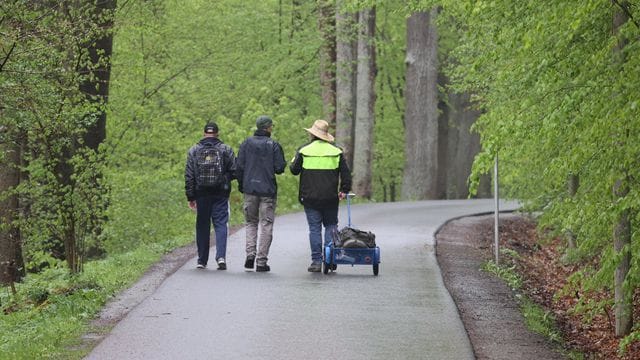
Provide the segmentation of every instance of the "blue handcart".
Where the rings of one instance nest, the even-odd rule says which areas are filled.
[[[374,247],[336,247],[334,243],[337,239],[337,235],[335,235],[333,243],[324,246],[324,259],[322,265],[324,274],[327,274],[336,270],[338,264],[353,265],[371,265],[373,269],[373,274],[377,276],[379,271],[380,255],[380,249],[377,245]],[[346,229],[352,227],[351,218],[350,200],[355,194],[348,194],[347,199],[348,223],[347,227],[342,229],[341,233]]]

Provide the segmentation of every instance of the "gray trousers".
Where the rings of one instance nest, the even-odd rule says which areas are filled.
[[[244,194],[244,206],[246,241],[246,253],[247,257],[255,257],[257,265],[266,265],[269,251],[272,240],[273,225],[275,214],[276,202],[276,198],[262,197],[248,194]],[[260,229],[260,241],[258,247],[258,232]]]

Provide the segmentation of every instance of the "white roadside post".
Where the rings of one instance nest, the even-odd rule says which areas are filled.
[[[494,164],[494,194],[495,204],[494,227],[494,242],[495,262],[497,266],[499,263],[499,193],[498,160],[498,156],[496,153]]]

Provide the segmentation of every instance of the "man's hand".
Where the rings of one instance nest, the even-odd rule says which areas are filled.
[[[188,202],[188,205],[191,210],[196,211],[197,209],[197,205],[195,200],[192,200]]]
[[[339,192],[339,199],[342,200],[346,198],[347,194],[346,194],[343,192]]]

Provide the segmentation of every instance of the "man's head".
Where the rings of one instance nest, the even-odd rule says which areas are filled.
[[[204,136],[207,137],[217,137],[219,129],[218,130],[218,125],[214,122],[210,122],[206,124],[204,128]]]
[[[273,122],[271,118],[265,115],[262,115],[257,118],[256,122],[256,126],[257,130],[263,130],[268,131],[270,132],[273,125]]]

